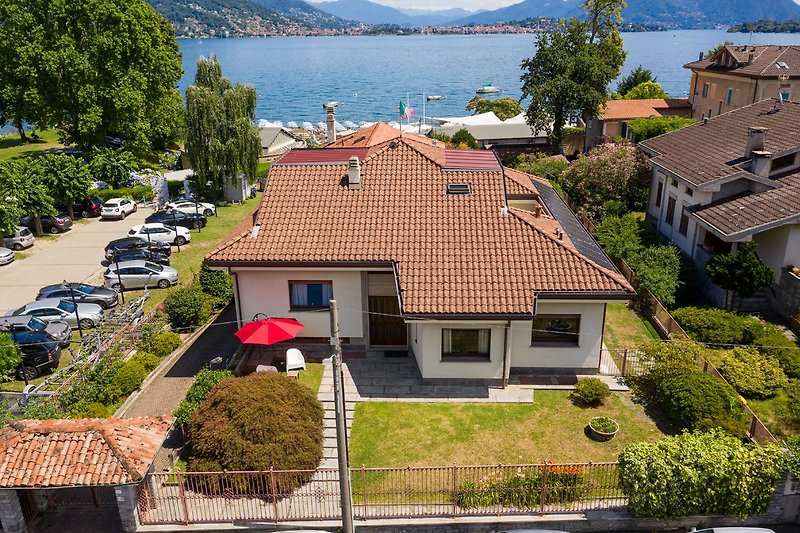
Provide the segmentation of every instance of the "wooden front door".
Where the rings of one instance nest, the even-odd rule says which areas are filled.
[[[370,344],[378,346],[407,346],[407,331],[405,323],[400,315],[399,304],[396,296],[368,296],[369,313],[369,326]]]

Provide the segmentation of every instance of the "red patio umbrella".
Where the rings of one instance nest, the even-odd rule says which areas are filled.
[[[234,334],[245,344],[270,345],[285,340],[295,338],[304,327],[303,325],[293,318],[273,318],[268,318],[247,323],[239,330]]]

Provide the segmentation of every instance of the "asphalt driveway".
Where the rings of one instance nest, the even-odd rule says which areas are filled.
[[[47,285],[68,281],[85,281],[96,275],[102,268],[101,262],[104,258],[104,247],[111,240],[125,236],[132,226],[143,223],[145,218],[152,213],[152,209],[139,207],[138,211],[128,216],[125,220],[105,221],[98,219],[89,219],[87,223],[78,223],[73,225],[72,229],[54,240],[38,239],[34,246],[25,250],[27,257],[5,266],[0,266],[0,315],[34,300],[40,288]]]

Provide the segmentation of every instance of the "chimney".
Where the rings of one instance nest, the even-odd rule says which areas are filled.
[[[748,130],[748,139],[746,148],[744,157],[749,159],[754,151],[763,151],[765,146],[765,138],[768,128],[762,127],[750,127]]]
[[[327,138],[327,142],[331,143],[336,141],[335,120],[335,106],[331,104],[325,104],[326,112]]]
[[[753,150],[750,171],[760,177],[768,178],[771,170],[771,160],[772,152]]]
[[[752,64],[752,63],[754,59],[754,53],[752,50],[750,53],[749,51],[747,63],[748,65]]]
[[[701,51],[699,54],[699,59],[701,62],[704,58],[704,52]]]
[[[359,158],[354,156],[349,159],[348,172],[348,185],[349,189],[354,190],[361,189],[361,170]]]

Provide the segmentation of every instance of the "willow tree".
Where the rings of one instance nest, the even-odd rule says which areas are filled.
[[[259,134],[255,124],[256,92],[252,86],[232,83],[222,75],[221,66],[215,56],[198,60],[195,82],[186,89],[186,140],[188,155],[195,173],[195,187],[203,197],[213,200],[220,198],[225,192],[226,179],[238,184],[240,179],[255,180],[261,145]]]

